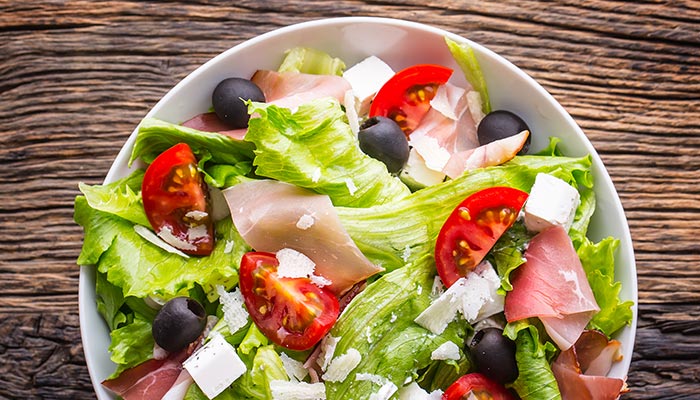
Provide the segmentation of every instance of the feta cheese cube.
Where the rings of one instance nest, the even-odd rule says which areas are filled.
[[[209,399],[212,399],[221,393],[237,379],[246,372],[246,366],[240,358],[233,347],[225,340],[221,334],[213,333],[212,339],[187,359],[183,363],[183,367],[187,370],[199,387]]]
[[[347,70],[343,73],[343,77],[350,83],[355,96],[359,99],[360,103],[359,111],[362,115],[368,110],[369,104],[374,96],[379,90],[394,74],[393,69],[380,59],[375,56],[370,56]]]
[[[576,210],[580,202],[580,196],[577,190],[566,182],[549,174],[539,173],[536,177],[536,179],[524,208],[524,221],[527,229],[532,232],[538,232],[555,225],[562,226],[567,232],[572,225]]]

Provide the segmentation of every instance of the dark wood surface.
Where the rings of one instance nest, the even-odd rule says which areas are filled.
[[[0,285],[0,398],[94,398],[81,346],[78,316],[78,267],[74,264],[81,245],[82,230],[71,220],[78,182],[101,183],[112,161],[133,128],[162,95],[197,66],[235,44],[281,26],[324,17],[365,15],[403,18],[441,27],[479,42],[506,57],[535,78],[560,101],[582,127],[602,157],[621,196],[634,241],[639,279],[639,324],[626,399],[700,399],[700,207],[700,1],[588,1],[584,2],[388,0],[376,1],[164,1],[0,1]]]

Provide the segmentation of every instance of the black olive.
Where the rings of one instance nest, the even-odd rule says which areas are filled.
[[[249,80],[241,78],[227,78],[219,83],[215,89],[212,96],[212,101],[214,110],[218,117],[233,128],[246,128],[250,117],[244,101],[251,100],[257,102],[265,102],[265,96],[259,87],[254,83]]]
[[[387,166],[387,170],[391,173],[395,173],[400,171],[408,160],[409,152],[409,147],[407,139],[401,128],[392,120],[386,117],[376,116],[365,121],[362,125],[358,135],[359,144],[362,151],[371,157],[383,162]]]
[[[518,370],[515,355],[515,343],[507,337],[503,335],[503,330],[496,328],[486,328],[477,332],[472,340],[470,347],[470,351],[476,363],[478,370],[486,376],[502,384],[512,382],[518,377]]]
[[[170,352],[175,352],[181,350],[194,341],[200,336],[203,331],[206,324],[206,312],[200,303],[193,299],[186,297],[176,297],[167,302],[159,311],[154,320],[152,327],[152,334],[156,343],[164,349]]]
[[[517,115],[509,111],[503,110],[497,110],[491,112],[484,117],[479,124],[477,130],[477,134],[480,145],[484,145],[494,141],[516,135],[525,130],[529,130],[527,124]],[[523,147],[518,154],[525,154],[529,148],[531,135],[529,135]]]

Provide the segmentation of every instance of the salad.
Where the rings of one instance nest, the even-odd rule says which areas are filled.
[[[525,120],[507,110],[492,110],[482,71],[469,45],[444,39],[461,71],[425,63],[397,71],[375,56],[349,67],[340,59],[315,49],[290,48],[277,70],[258,70],[253,76],[225,78],[213,91],[211,111],[172,122],[146,118],[140,124],[130,161],[146,165],[112,184],[84,186],[75,203],[75,219],[86,233],[78,264],[96,266],[97,307],[111,332],[110,355],[117,368],[102,384],[124,399],[462,399],[466,398],[523,399],[614,399],[626,390],[624,380],[606,377],[611,365],[623,357],[614,334],[632,321],[632,302],[619,300],[620,284],[614,278],[615,237],[594,243],[585,235],[595,207],[590,157],[565,157],[554,137],[545,149],[529,149],[531,133]],[[452,74],[463,74],[468,83],[462,87],[451,83]]]

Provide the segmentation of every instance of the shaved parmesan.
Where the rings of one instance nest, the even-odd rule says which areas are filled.
[[[467,97],[468,109],[474,122],[477,127],[481,121],[485,116],[482,110],[482,106],[481,96],[479,92],[475,91],[469,91],[466,96]]]
[[[225,242],[224,253],[227,254],[231,253],[231,250],[232,252],[234,246],[234,242],[230,240],[226,240]]]
[[[351,178],[345,178],[345,183],[351,196],[354,196],[357,190],[357,187],[354,182]]]
[[[209,216],[210,215],[206,212],[198,210],[191,210],[185,214],[185,217],[190,218],[197,221],[200,221],[205,218]]]
[[[434,350],[431,354],[431,360],[460,360],[460,354],[459,347],[455,343],[451,341],[447,341]]]
[[[196,246],[186,241],[181,239],[173,234],[172,229],[168,226],[164,226],[161,230],[157,232],[157,235],[166,242],[174,247],[179,249],[193,251],[197,249]]]
[[[384,385],[387,381],[387,379],[381,376],[375,374],[363,373],[357,373],[355,379],[358,381],[369,381],[375,384],[380,385]]]
[[[311,275],[310,278],[311,282],[315,285],[322,288],[328,286],[332,285],[332,281],[329,280],[324,277],[317,275]]]
[[[328,367],[335,351],[335,349],[340,339],[339,337],[334,337],[329,334],[322,339],[321,345],[321,352],[317,360],[317,364],[321,367],[322,371],[325,371]]]
[[[440,400],[443,394],[442,390],[438,389],[430,393],[427,392],[422,388],[415,382],[413,382],[407,386],[405,386],[399,390],[398,395],[398,400]]]
[[[279,263],[277,274],[280,278],[295,278],[310,277],[315,272],[315,263],[303,254],[295,250],[286,248],[280,250],[276,253],[276,257]]]
[[[386,382],[379,390],[379,391],[370,395],[369,400],[389,400],[398,389],[396,385],[392,382]]]
[[[217,285],[216,287],[222,307],[223,315],[224,320],[228,326],[231,333],[235,333],[246,325],[248,321],[249,315],[244,306],[244,302],[243,297],[238,288],[228,294],[222,285]]]
[[[344,100],[345,112],[348,119],[348,124],[352,132],[356,135],[359,133],[360,128],[358,112],[358,102],[356,97],[353,91],[350,90],[345,93]]]
[[[273,400],[326,400],[325,384],[321,382],[316,383],[294,382],[279,380],[272,380],[269,384]]]
[[[322,377],[325,381],[338,382],[345,380],[351,371],[355,369],[358,366],[362,359],[361,354],[355,348],[350,348],[346,353],[333,359]]]
[[[290,357],[285,353],[281,352],[280,357],[282,362],[285,370],[290,380],[295,381],[302,381],[308,374],[308,370],[304,368],[302,363]]]
[[[189,258],[189,256],[171,245],[162,239],[154,233],[149,229],[141,225],[134,225],[134,231],[140,236],[144,239],[158,247],[166,251],[171,253],[176,254],[184,258]]]
[[[299,219],[296,224],[296,227],[302,230],[304,230],[308,229],[314,225],[315,221],[314,217],[312,215],[308,214],[303,214]]]

